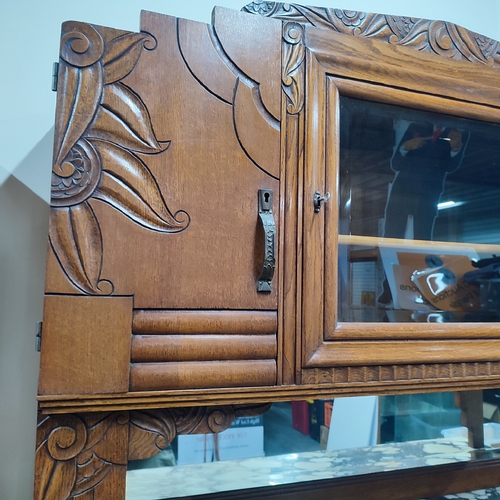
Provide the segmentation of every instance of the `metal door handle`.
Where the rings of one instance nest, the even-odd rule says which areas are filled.
[[[276,240],[276,227],[272,211],[273,201],[273,190],[260,189],[258,192],[258,209],[260,218],[264,232],[264,258],[262,270],[257,280],[257,292],[272,292],[272,279],[275,271],[276,249],[275,238]]]

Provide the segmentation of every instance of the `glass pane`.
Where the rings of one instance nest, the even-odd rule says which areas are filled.
[[[500,127],[494,124],[350,98],[342,97],[340,102],[339,229],[339,321],[451,322],[462,321],[500,321],[500,256],[500,216]]]

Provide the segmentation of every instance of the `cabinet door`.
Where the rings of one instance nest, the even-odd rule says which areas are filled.
[[[487,67],[476,38],[453,25],[422,23],[417,28],[429,38],[427,47],[420,38],[405,39],[408,47],[311,28],[305,30],[306,91],[305,108],[305,158],[302,273],[302,383],[332,384],[341,392],[375,392],[388,389],[405,391],[473,386],[498,385],[500,374],[500,335],[496,283],[474,266],[495,264],[500,242],[496,214],[500,185],[497,174],[498,142],[498,63],[492,59]],[[448,38],[451,46],[437,54],[431,53],[441,28],[464,36]],[[441,147],[422,160],[423,149]],[[445,210],[437,204],[454,201],[453,209]],[[370,36],[369,26],[364,26],[355,33]],[[420,161],[416,161],[412,149],[419,149]],[[378,27],[382,29],[384,17],[378,16]],[[384,287],[389,288],[389,296],[383,297]]]
[[[143,11],[140,32],[133,33],[76,22],[63,24],[59,65],[51,212],[39,392],[44,395],[116,393],[166,389],[274,385],[277,380],[277,315],[279,279],[281,62],[280,57],[281,23],[217,8],[212,26]]]

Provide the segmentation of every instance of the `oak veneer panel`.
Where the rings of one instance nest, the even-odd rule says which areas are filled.
[[[256,336],[234,335],[230,337],[223,335],[190,335],[186,336],[176,335],[134,335],[132,339],[131,358],[132,362],[202,361],[268,359],[275,359],[277,355],[277,341],[275,335],[262,335]]]
[[[276,384],[276,362],[272,360],[253,360],[249,361],[221,361],[156,363],[132,364],[130,375],[130,391],[153,391],[171,389],[188,389],[234,387],[268,386]]]
[[[120,393],[128,390],[130,359],[130,347],[132,312],[132,298],[124,297],[104,297],[52,296],[45,296],[44,308],[39,385],[38,391],[40,395],[49,394],[55,395],[72,394]]]
[[[165,310],[134,310],[132,333],[153,335],[176,334],[238,334],[259,335],[274,334],[277,330],[277,313],[273,311],[213,311]]]

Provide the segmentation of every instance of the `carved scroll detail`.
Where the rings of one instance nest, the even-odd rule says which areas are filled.
[[[358,36],[368,37],[388,43],[407,46],[413,49],[459,60],[463,60],[495,67],[500,66],[500,45],[497,41],[470,31],[452,23],[399,16],[393,16],[329,8],[304,6],[290,3],[255,1],[242,8],[245,12],[328,29],[338,32]]]
[[[149,458],[166,448],[177,435],[194,434],[219,433],[230,427],[236,417],[259,415],[270,409],[271,403],[256,405],[244,405],[209,407],[178,408],[143,411],[130,411],[129,452],[129,460],[133,460]]]
[[[37,433],[35,492],[35,499],[63,500],[86,493],[94,494],[96,498],[103,498],[99,493],[99,488],[106,487],[105,483],[118,471],[123,477],[123,495],[125,486],[126,460],[125,448],[120,449],[119,443],[121,435],[127,433],[128,415],[125,411],[103,414],[51,416],[44,417],[39,423]],[[127,441],[121,438],[122,443]]]
[[[154,176],[137,153],[158,154],[166,150],[170,143],[159,141],[156,137],[147,107],[138,94],[121,82],[135,67],[144,49],[153,51],[157,41],[148,33],[122,33],[106,42],[97,28],[87,24],[67,21],[63,26],[60,55],[58,104],[51,196],[51,218],[49,241],[58,261],[69,280],[84,293],[108,295],[114,291],[111,282],[101,279],[103,253],[102,238],[99,222],[89,203],[90,199],[98,199],[107,203],[136,223],[148,229],[163,232],[180,232],[189,226],[189,215],[182,211],[172,214],[168,208]]]
[[[282,82],[283,90],[287,98],[287,112],[290,114],[298,114],[302,109],[304,102],[304,65],[305,49],[303,43],[303,27],[297,23],[286,23],[283,28],[283,65]]]

